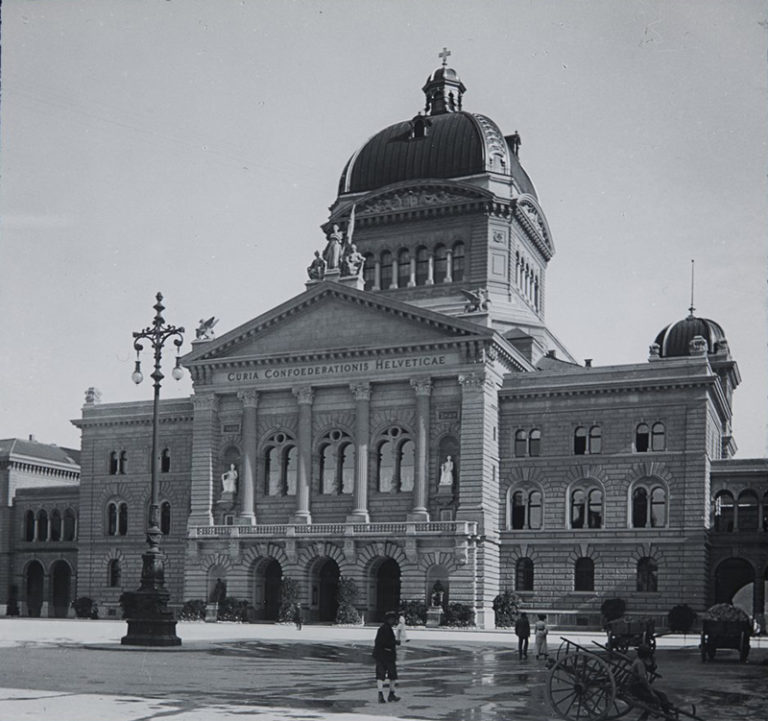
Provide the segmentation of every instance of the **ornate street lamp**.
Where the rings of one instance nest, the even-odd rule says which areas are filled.
[[[139,356],[144,347],[143,342],[148,342],[154,351],[154,369],[150,377],[154,380],[154,395],[152,429],[151,474],[151,488],[147,535],[148,550],[142,555],[141,585],[137,591],[123,593],[120,600],[128,625],[128,634],[121,639],[123,645],[156,646],[172,646],[181,645],[181,640],[175,633],[176,622],[172,611],[166,609],[170,595],[164,584],[164,565],[160,542],[161,536],[157,465],[159,429],[159,403],[161,383],[164,376],[161,370],[162,350],[166,341],[172,338],[177,351],[176,363],[171,375],[178,381],[183,375],[178,351],[183,342],[184,328],[166,324],[162,314],[165,308],[162,303],[163,295],[158,292],[156,296],[155,317],[152,325],[139,332],[133,332],[134,345],[137,355],[132,380],[139,385],[143,379]]]

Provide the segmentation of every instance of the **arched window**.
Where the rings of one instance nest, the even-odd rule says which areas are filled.
[[[417,286],[421,286],[425,285],[429,277],[429,252],[426,247],[420,246],[416,252],[416,282]]]
[[[664,451],[666,447],[666,438],[665,427],[663,423],[658,422],[653,424],[651,431],[651,450],[655,452]]]
[[[56,509],[52,512],[51,519],[51,529],[50,540],[55,541],[61,541],[62,524],[62,520],[60,512]]]
[[[167,501],[161,502],[160,511],[160,528],[163,535],[169,535],[171,528],[171,504]]]
[[[352,493],[354,484],[355,449],[349,435],[339,430],[332,430],[323,437],[320,448],[320,493],[328,494]]]
[[[42,509],[37,513],[37,541],[48,541],[48,513]]]
[[[404,248],[398,252],[398,288],[407,288],[410,282],[410,253],[408,249]]]
[[[108,566],[108,586],[112,588],[116,588],[121,586],[122,575],[121,572],[121,565],[119,559],[110,559]]]
[[[581,427],[577,427],[574,432],[574,455],[582,455],[586,454],[587,448],[587,434],[585,428]]]
[[[515,568],[515,589],[519,592],[529,592],[534,590],[534,566],[533,562],[530,558],[524,557],[517,560]]]
[[[597,489],[591,489],[588,493],[588,524],[589,528],[602,528],[603,512],[603,495],[601,490]]]
[[[528,452],[531,457],[536,457],[540,456],[541,450],[541,431],[538,429],[534,429],[530,431],[529,438],[529,448]]]
[[[109,457],[109,475],[116,475],[118,472],[118,455],[116,451],[111,451]]]
[[[434,254],[434,280],[435,284],[441,283],[445,282],[447,275],[447,251],[444,245],[440,244],[435,247]]]
[[[645,528],[648,524],[648,509],[649,501],[647,489],[639,485],[633,490],[632,497],[631,524],[633,528]]]
[[[25,515],[24,532],[24,540],[30,542],[34,541],[35,535],[35,515],[32,510],[28,510]]]
[[[650,445],[650,431],[648,425],[644,423],[641,424],[636,427],[635,442],[635,448],[636,452],[648,452]]]
[[[117,535],[117,504],[113,502],[109,502],[107,509],[107,534],[111,536]]]
[[[759,513],[758,498],[755,492],[751,490],[744,490],[738,495],[737,516],[736,521],[738,530],[743,531],[756,531],[758,528],[758,519]]]
[[[576,560],[574,568],[574,591],[594,591],[594,563],[591,558],[582,557]]]
[[[459,241],[454,244],[452,256],[452,280],[455,282],[460,282],[464,280],[465,274],[465,247],[463,242]]]
[[[657,564],[651,557],[643,557],[638,560],[636,578],[636,590],[639,592],[656,592],[658,587],[657,576]]]
[[[127,452],[123,450],[119,453],[118,470],[118,474],[122,475],[126,474],[127,470]]]
[[[763,496],[762,503],[762,516],[761,527],[764,532],[768,532],[768,490]]]
[[[542,526],[543,513],[542,494],[538,491],[531,491],[529,495],[528,504],[528,527],[532,530],[539,530]]]
[[[665,527],[667,524],[667,501],[666,490],[659,486],[655,486],[651,492],[651,526],[655,528]]]
[[[665,527],[667,522],[667,507],[666,490],[658,485],[636,485],[632,491],[631,506],[631,528],[654,528]]]
[[[63,525],[63,541],[71,541],[75,540],[76,530],[76,517],[75,512],[71,509],[67,509],[64,514]]]
[[[381,255],[380,273],[381,287],[384,288],[389,288],[392,284],[392,254],[388,250],[384,250]]]
[[[714,531],[731,532],[734,530],[734,499],[732,494],[728,491],[721,491],[715,497],[713,506],[714,522]]]
[[[602,490],[594,486],[582,486],[573,489],[571,493],[571,528],[601,528],[603,524],[603,495]]]
[[[166,448],[162,450],[161,456],[160,469],[161,473],[166,473],[170,472],[171,466],[171,462],[170,449]]]
[[[517,491],[512,494],[511,503],[511,511],[510,515],[511,523],[511,528],[514,530],[524,529],[525,525],[525,514],[526,508],[524,495],[522,491]]]
[[[600,454],[602,451],[602,432],[600,426],[595,425],[590,428],[589,437],[588,450],[589,454]]]
[[[517,430],[515,434],[514,453],[515,457],[523,457],[526,455],[527,447],[527,432],[524,430]]]
[[[118,535],[123,536],[127,535],[128,529],[128,508],[126,503],[123,502],[119,504],[118,511]]]
[[[404,492],[413,490],[415,469],[415,446],[405,430],[397,426],[393,426],[385,431],[377,447],[377,484],[379,492]]]
[[[285,433],[279,432],[272,435],[268,440],[264,450],[265,468],[265,494],[275,496],[295,495],[297,479],[297,451],[294,440]]]
[[[374,255],[370,253],[366,253],[364,256],[363,277],[364,281],[364,290],[372,290],[375,285],[375,259]]]

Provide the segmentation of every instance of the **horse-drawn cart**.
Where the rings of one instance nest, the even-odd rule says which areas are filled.
[[[642,644],[648,645],[652,652],[656,649],[655,633],[655,623],[652,618],[642,617],[634,617],[626,615],[607,623],[605,627],[608,636],[607,647],[611,650],[615,650],[624,653],[631,647],[637,647]]]
[[[554,712],[566,721],[605,721],[622,717],[634,710],[665,721],[677,721],[683,717],[703,721],[695,714],[695,708],[690,711],[671,705],[664,707],[659,703],[652,702],[633,693],[632,660],[629,656],[596,643],[594,649],[584,647],[566,638],[562,638],[563,642],[551,667],[546,689],[547,698]],[[651,683],[660,676],[653,671],[647,674]]]
[[[702,662],[714,660],[717,649],[733,649],[739,651],[739,659],[742,663],[746,662],[750,649],[750,640],[752,633],[752,624],[746,613],[740,609],[729,604],[717,604],[709,609],[703,616],[700,647]]]

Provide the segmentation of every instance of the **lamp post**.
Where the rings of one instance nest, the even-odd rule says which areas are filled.
[[[157,460],[159,432],[159,403],[161,383],[164,377],[161,370],[162,350],[167,340],[172,339],[177,351],[176,363],[171,376],[178,381],[183,376],[178,350],[183,342],[184,328],[166,324],[162,314],[165,309],[162,294],[157,292],[154,308],[156,312],[152,325],[138,332],[133,332],[134,345],[137,355],[132,379],[137,385],[143,381],[139,356],[144,347],[143,343],[148,342],[154,352],[154,369],[150,376],[154,382],[154,393],[152,427],[151,476],[150,503],[146,538],[149,548],[142,556],[141,586],[137,591],[124,593],[120,599],[128,625],[128,634],[121,639],[123,645],[156,646],[172,646],[181,645],[181,639],[176,636],[173,612],[166,609],[170,595],[164,584],[164,565],[160,542],[161,537],[159,497],[157,473]]]

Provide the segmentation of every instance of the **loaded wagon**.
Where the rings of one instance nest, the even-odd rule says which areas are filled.
[[[752,633],[752,624],[746,613],[739,608],[728,604],[717,604],[709,609],[702,617],[702,626],[700,646],[702,662],[714,660],[717,649],[731,649],[739,651],[739,662],[746,662],[750,649],[750,640]]]
[[[616,650],[624,653],[631,647],[637,647],[642,644],[648,645],[652,653],[656,648],[655,633],[655,623],[652,618],[642,617],[634,617],[626,615],[607,623],[605,627],[608,636],[607,647],[611,650]]]

